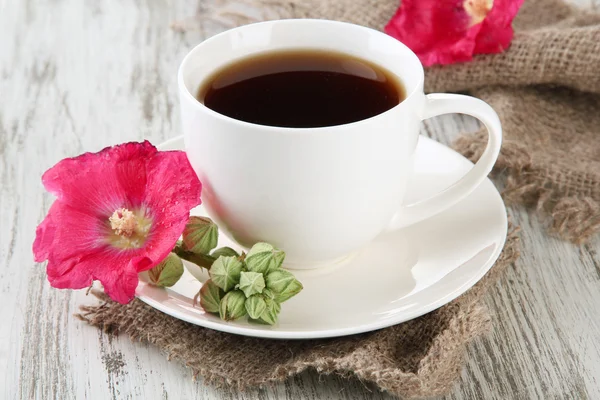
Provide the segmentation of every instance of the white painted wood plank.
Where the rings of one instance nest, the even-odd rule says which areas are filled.
[[[328,399],[369,399],[389,398],[366,386],[335,377],[322,377],[309,372],[273,388],[249,393],[235,393],[192,382],[188,370],[176,362],[170,363],[153,347],[106,335],[72,318],[80,303],[92,301],[81,292],[74,293],[50,289],[42,267],[34,265],[30,251],[35,227],[50,206],[51,198],[44,194],[39,179],[43,171],[60,159],[123,141],[147,138],[156,143],[179,133],[175,73],[182,56],[205,36],[215,33],[220,27],[207,25],[185,34],[169,31],[170,22],[194,14],[196,1],[138,0],[91,2],[56,0],[49,2],[0,0],[0,242],[0,399],[33,398],[103,398]],[[496,326],[492,336],[478,340],[470,349],[463,378],[449,399],[491,398],[516,399],[541,398],[600,398],[598,379],[600,375],[600,265],[600,239],[580,248],[545,236],[539,221],[520,210],[511,214],[523,228],[523,257],[487,297]],[[424,133],[446,143],[461,130],[475,130],[477,125],[467,117],[443,117],[429,122]]]

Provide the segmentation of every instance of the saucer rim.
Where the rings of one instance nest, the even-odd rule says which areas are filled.
[[[436,298],[432,301],[410,312],[403,313],[399,318],[391,318],[349,327],[330,329],[304,331],[292,330],[280,330],[277,326],[269,327],[258,326],[254,328],[233,325],[228,322],[219,320],[212,321],[212,318],[201,319],[184,314],[147,295],[136,294],[137,298],[154,308],[166,314],[195,325],[223,332],[251,337],[274,339],[314,339],[340,337],[374,331],[409,321],[433,311],[447,304],[462,295],[484,277],[498,259],[504,247],[508,232],[508,218],[505,205],[497,189],[487,177],[483,184],[490,185],[504,210],[502,223],[503,227],[502,237],[496,244],[493,252],[485,263],[482,263],[477,272],[461,285],[445,296]],[[428,137],[421,135],[418,140],[423,140],[453,153],[471,164],[470,161],[452,149]],[[183,142],[183,136],[181,135],[159,144],[157,148],[162,149],[172,147],[174,143]],[[191,274],[186,267],[186,274]]]

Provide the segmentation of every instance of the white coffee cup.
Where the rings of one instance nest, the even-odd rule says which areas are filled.
[[[356,25],[326,20],[290,19],[251,24],[227,31],[210,38],[195,47],[184,59],[179,69],[178,80],[186,151],[190,162],[203,184],[202,201],[209,214],[230,237],[246,248],[259,241],[266,241],[284,250],[287,255],[285,266],[292,268],[312,268],[333,263],[360,249],[386,230],[394,230],[430,217],[452,206],[473,191],[491,171],[500,151],[502,132],[498,116],[490,106],[476,98],[454,94],[423,94],[424,70],[416,55],[402,43],[383,33]],[[406,88],[407,98],[392,109],[371,118],[348,124],[315,128],[288,128],[259,125],[236,120],[213,111],[195,98],[199,87],[211,74],[230,63],[254,54],[291,49],[315,49],[341,52],[367,60],[397,75]],[[462,113],[476,117],[488,128],[489,142],[479,161],[463,178],[439,194],[415,204],[403,204],[419,135],[421,120],[447,113]]]

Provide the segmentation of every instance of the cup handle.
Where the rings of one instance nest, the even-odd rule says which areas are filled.
[[[443,114],[458,113],[469,115],[479,119],[488,130],[488,143],[481,157],[469,172],[459,180],[441,192],[431,197],[409,205],[404,205],[401,209],[393,218],[387,230],[396,230],[423,220],[441,212],[455,204],[473,192],[484,180],[492,169],[499,155],[502,139],[502,130],[500,121],[497,114],[488,104],[481,100],[473,97],[455,94],[428,94],[426,100],[422,120]]]

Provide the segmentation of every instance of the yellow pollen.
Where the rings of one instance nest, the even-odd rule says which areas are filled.
[[[483,21],[492,8],[493,6],[493,0],[464,0],[463,5],[465,12],[471,17],[471,21],[469,27],[473,26]]]
[[[109,219],[111,227],[117,235],[124,237],[131,237],[135,232],[138,224],[137,219],[132,212],[125,208],[120,208],[115,211]]]

